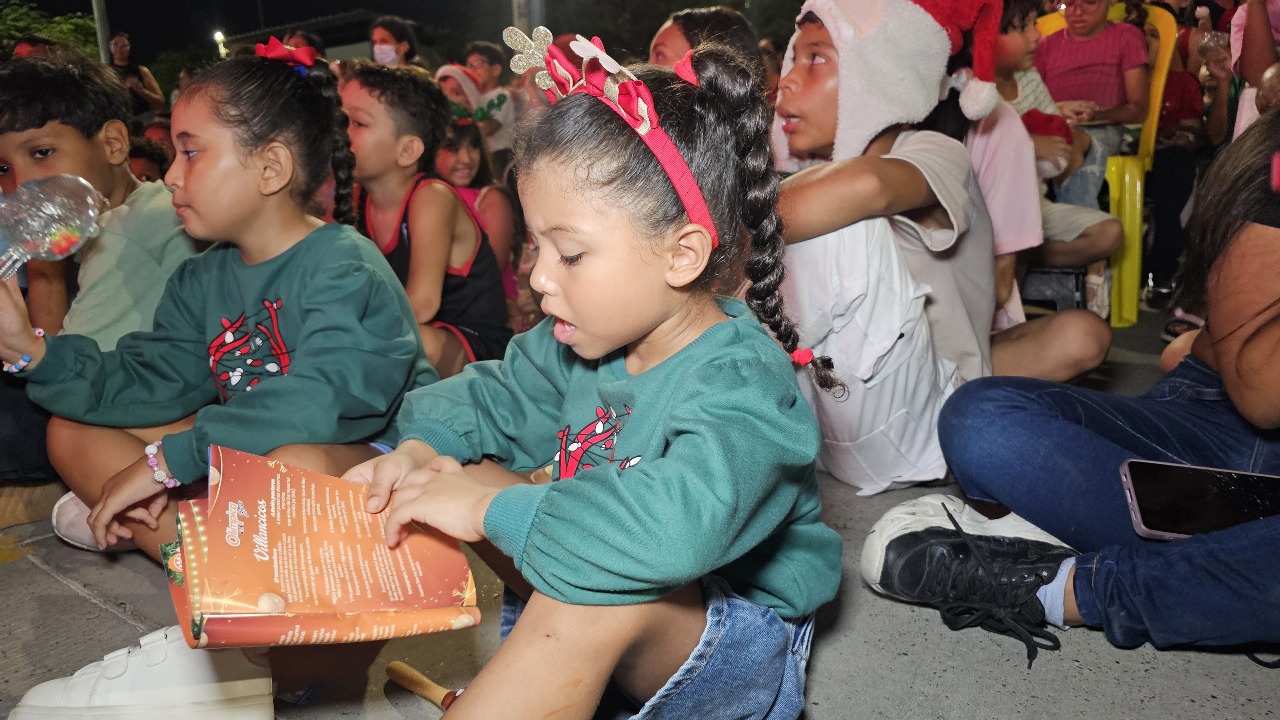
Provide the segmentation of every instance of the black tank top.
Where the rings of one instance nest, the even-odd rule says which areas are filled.
[[[135,78],[142,82],[143,78],[140,67],[137,63],[131,63],[125,66],[111,65],[123,84],[130,77]],[[132,102],[132,114],[135,116],[151,112],[152,108],[148,100],[136,91],[130,88],[129,91]]]
[[[442,289],[440,305],[434,320],[450,325],[469,329],[505,344],[513,332],[508,328],[506,304],[500,271],[486,234],[473,210],[449,183],[433,175],[419,174],[402,202],[397,236],[382,251],[402,285],[407,285],[410,265],[411,242],[408,220],[410,200],[425,183],[439,184],[449,189],[466,212],[476,230],[478,241],[474,253],[463,267],[447,267]],[[368,224],[368,205],[370,200],[361,187],[357,192],[356,205],[359,210],[356,227],[364,236],[373,238]]]

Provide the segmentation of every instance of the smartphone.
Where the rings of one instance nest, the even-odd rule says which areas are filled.
[[[1135,532],[1142,537],[1165,540],[1185,538],[1280,514],[1280,477],[1260,474],[1169,463],[1131,459],[1122,464],[1121,476]]]

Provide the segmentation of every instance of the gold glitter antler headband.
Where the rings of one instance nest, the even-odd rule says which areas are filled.
[[[633,74],[608,55],[598,37],[587,39],[579,34],[569,47],[583,59],[580,69],[576,67],[559,48],[552,44],[553,37],[546,27],[537,27],[530,38],[513,26],[503,32],[504,42],[517,53],[509,65],[518,75],[540,66],[546,68],[536,73],[535,82],[553,102],[572,94],[588,94],[599,99],[625,120],[654,154],[670,179],[691,221],[704,227],[712,238],[713,248],[718,246],[718,234],[702,193],[687,163],[660,125],[649,89]],[[682,79],[698,85],[690,64],[691,52],[678,64],[677,73]]]

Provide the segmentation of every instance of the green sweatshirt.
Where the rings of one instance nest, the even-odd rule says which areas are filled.
[[[165,436],[163,450],[170,473],[185,484],[206,476],[210,443],[261,455],[286,444],[337,444],[369,439],[397,442],[391,423],[406,391],[439,379],[423,351],[413,313],[401,285],[375,246],[348,226],[323,225],[281,255],[254,265],[245,265],[236,246],[222,244],[184,262],[169,278],[150,332],[135,332],[122,337],[114,352],[102,352],[90,338],[68,334],[49,339],[45,358],[27,373],[29,397],[54,414],[81,422],[112,427],[147,427],[169,423],[195,413],[195,428]]]
[[[568,603],[596,605],[633,604],[660,598],[706,574],[720,575],[739,594],[788,618],[804,616],[835,596],[841,573],[841,539],[821,521],[814,463],[820,439],[812,411],[800,394],[790,361],[740,301],[724,300],[721,307],[733,318],[720,323],[660,365],[634,377],[627,372],[621,350],[597,361],[585,361],[552,337],[551,319],[512,340],[504,360],[471,364],[462,374],[408,394],[399,418],[403,439],[418,439],[463,462],[492,456],[515,471],[555,463],[559,481],[546,485],[521,485],[500,492],[485,515],[485,533],[539,591]]]

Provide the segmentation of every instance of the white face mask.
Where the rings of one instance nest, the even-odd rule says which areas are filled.
[[[398,59],[395,45],[387,44],[375,44],[373,47],[373,59],[381,65],[388,66],[394,66],[398,64]]]

